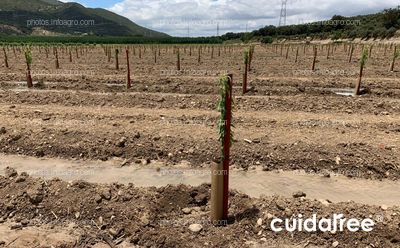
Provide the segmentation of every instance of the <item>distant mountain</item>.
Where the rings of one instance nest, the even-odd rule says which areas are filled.
[[[55,0],[0,0],[0,34],[19,35],[87,35],[110,36],[131,36],[154,37],[168,37],[168,35],[145,28],[138,25],[126,18],[104,9],[96,8],[87,8],[77,3],[65,3]]]

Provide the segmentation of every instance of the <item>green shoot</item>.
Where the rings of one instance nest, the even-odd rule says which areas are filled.
[[[367,48],[364,48],[360,62],[360,66],[362,67],[366,67],[365,66],[368,60],[368,57],[369,53]]]
[[[29,46],[28,45],[25,49],[25,56],[26,62],[29,68],[31,66],[32,62],[32,58],[31,47]]]
[[[224,75],[219,78],[220,94],[221,98],[218,104],[218,110],[220,113],[220,118],[218,123],[219,135],[219,140],[221,143],[221,150],[222,158],[224,158],[224,149],[223,151],[225,135],[226,116],[227,112],[225,108],[226,104],[225,99],[226,101],[226,95],[230,93],[229,82],[229,77],[228,75]],[[234,141],[233,131],[231,129],[230,145],[232,145]],[[232,98],[232,111],[234,108],[234,102]],[[230,126],[234,127],[233,125]]]

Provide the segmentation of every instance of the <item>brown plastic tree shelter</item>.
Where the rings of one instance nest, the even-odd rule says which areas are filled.
[[[228,84],[227,89],[225,93],[225,105],[224,107],[225,111],[225,115],[223,119],[224,124],[223,151],[223,159],[221,163],[217,163],[213,165],[212,170],[212,178],[211,201],[211,217],[212,221],[216,224],[223,224],[219,221],[226,221],[228,218],[229,189],[229,175],[230,157],[231,135],[232,106],[232,79],[233,75],[229,73],[228,78]]]

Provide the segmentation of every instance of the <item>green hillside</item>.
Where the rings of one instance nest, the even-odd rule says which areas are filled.
[[[395,36],[400,28],[400,8],[393,8],[374,14],[347,17],[336,15],[329,20],[322,21],[297,25],[291,25],[279,27],[271,26],[267,26],[249,33],[228,33],[222,36],[223,40],[241,39],[243,41],[258,39],[265,42],[271,42],[274,38],[297,39],[304,39],[308,37],[322,39],[361,38],[363,39],[388,38]]]
[[[153,37],[168,37],[168,35],[139,26],[128,19],[106,10],[95,8],[97,9],[88,8],[76,3],[63,3],[56,0],[0,0],[0,33],[8,35],[12,34],[21,35],[26,35],[42,33],[44,35],[86,35],[109,36],[130,36]],[[57,22],[60,19],[63,23]]]

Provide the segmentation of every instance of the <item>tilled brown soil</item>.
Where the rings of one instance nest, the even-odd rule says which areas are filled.
[[[185,160],[190,161],[194,167],[218,159],[218,142],[215,138],[217,115],[214,111],[181,109],[177,110],[159,109],[149,112],[147,108],[131,108],[128,114],[124,108],[108,107],[68,107],[53,105],[47,107],[22,105],[14,106],[4,105],[4,109],[0,111],[5,128],[0,136],[1,152],[18,153],[36,156],[59,156],[67,158],[83,158],[107,160],[112,157],[122,157],[134,162],[142,160],[164,160],[172,164]],[[261,166],[266,170],[286,169],[290,170],[303,169],[310,172],[319,172],[330,171],[354,177],[395,179],[399,178],[397,141],[398,131],[396,127],[397,118],[368,115],[364,115],[362,120],[349,114],[336,115],[295,112],[290,113],[271,111],[259,113],[254,111],[236,113],[236,137],[237,141],[233,147],[232,165],[246,169],[253,166]],[[355,131],[360,134],[354,136]]]
[[[38,156],[107,160],[113,157],[121,157],[133,162],[141,160],[165,160],[173,164],[187,159],[195,167],[219,158],[216,125],[218,115],[216,108],[218,99],[217,74],[223,71],[234,72],[236,101],[234,117],[237,144],[233,145],[232,161],[235,166],[246,169],[260,165],[266,170],[289,170],[304,169],[309,172],[321,173],[327,171],[344,174],[353,177],[398,179],[400,174],[399,152],[400,136],[399,115],[400,109],[398,72],[388,73],[386,66],[389,55],[384,56],[382,49],[376,48],[366,71],[364,86],[371,92],[361,97],[346,97],[333,94],[332,89],[337,88],[352,87],[357,77],[357,55],[349,64],[342,47],[338,45],[335,56],[326,59],[322,50],[315,73],[307,69],[311,58],[310,50],[301,50],[298,63],[293,62],[294,48],[290,51],[288,59],[272,48],[257,47],[250,75],[250,86],[256,87],[245,96],[241,96],[240,76],[241,71],[242,49],[237,47],[231,52],[221,50],[221,57],[204,50],[202,62],[198,65],[194,50],[191,57],[188,50],[182,54],[182,72],[175,71],[175,56],[171,50],[162,50],[156,64],[148,49],[140,60],[137,53],[132,55],[133,87],[128,91],[124,88],[125,66],[123,58],[119,72],[113,68],[113,60],[109,63],[100,48],[81,54],[70,63],[67,54],[61,53],[61,69],[55,71],[51,54],[47,57],[34,51],[33,79],[43,79],[45,84],[28,91],[18,81],[23,80],[23,62],[20,53],[14,59],[11,55],[10,69],[4,69],[0,75],[0,127],[4,128],[0,135],[0,152]]]
[[[25,230],[35,230],[43,226],[50,228],[54,234],[68,227],[75,241],[61,240],[45,245],[57,247],[113,247],[119,244],[124,247],[131,247],[135,245],[142,247],[332,247],[400,247],[400,208],[372,207],[351,202],[347,203],[332,204],[304,198],[287,199],[277,196],[265,197],[254,199],[233,190],[230,194],[230,218],[228,226],[214,226],[209,219],[209,210],[210,188],[208,184],[199,187],[177,186],[170,186],[159,188],[137,188],[132,185],[123,185],[116,183],[111,185],[91,184],[81,181],[67,183],[56,179],[48,181],[31,178],[25,172],[18,175],[13,169],[6,170],[7,177],[0,176],[0,217],[1,223],[21,233]],[[360,219],[369,218],[376,220],[376,225],[373,231],[368,233],[362,232],[313,233],[299,232],[291,234],[287,232],[276,233],[272,232],[269,224],[272,218],[285,218],[298,215],[300,213],[308,217],[315,213],[319,218],[330,217],[335,213]],[[8,247],[24,247],[28,239],[9,240],[9,237],[0,237],[0,243]],[[33,247],[39,247],[40,241],[31,236],[29,243]],[[200,224],[203,228],[199,231],[189,230],[190,224]]]
[[[262,167],[264,171],[305,169],[309,173],[338,174],[359,178],[399,180],[400,176],[400,71],[388,72],[392,52],[376,46],[367,66],[363,81],[364,95],[357,97],[338,96],[333,91],[353,88],[357,78],[360,47],[356,51],[350,64],[341,44],[330,58],[326,59],[326,49],[320,49],[316,72],[311,72],[312,48],[300,49],[299,62],[294,63],[295,47],[290,49],[288,59],[284,58],[286,50],[257,46],[249,77],[251,89],[244,97],[241,93],[243,47],[235,47],[232,52],[221,50],[221,56],[215,51],[212,59],[210,50],[203,49],[201,63],[197,62],[197,48],[190,54],[181,50],[181,72],[176,71],[176,55],[163,47],[155,63],[150,47],[138,58],[138,50],[131,54],[133,88],[125,90],[126,65],[124,57],[120,57],[120,70],[114,70],[114,58],[109,62],[100,47],[80,53],[77,59],[74,53],[72,64],[64,50],[59,52],[61,69],[54,69],[54,57],[34,49],[32,70],[35,87],[27,91],[25,84],[25,65],[22,53],[9,51],[9,69],[0,62],[0,152],[41,157],[62,157],[68,159],[93,159],[108,160],[118,156],[126,167],[133,163],[147,164],[151,160],[160,160],[171,166],[187,160],[192,167],[204,167],[219,159],[216,123],[218,119],[217,104],[219,99],[217,77],[222,72],[233,73],[235,102],[234,122],[236,143],[232,147],[232,166],[246,170]],[[0,178],[0,234],[4,230],[12,231],[0,236],[0,243],[8,247],[40,247],[51,241],[58,247],[115,247],[131,247],[135,245],[142,247],[249,247],[399,247],[399,207],[389,209],[350,203],[330,204],[309,199],[287,199],[277,196],[271,196],[253,199],[237,192],[231,192],[231,223],[226,227],[214,227],[209,221],[209,185],[190,187],[137,188],[133,185],[96,185],[83,182],[66,183],[59,180],[45,181],[23,176],[17,178]],[[372,217],[379,221],[373,232],[323,234],[289,233],[273,233],[268,225],[272,216],[285,217],[301,214],[308,216],[315,212],[322,218],[339,212],[354,218]],[[189,232],[188,225],[201,223],[204,228],[198,233]],[[37,238],[38,243],[25,243],[24,235]],[[11,227],[25,233],[14,240],[16,233]],[[263,224],[256,225],[261,217]]]

